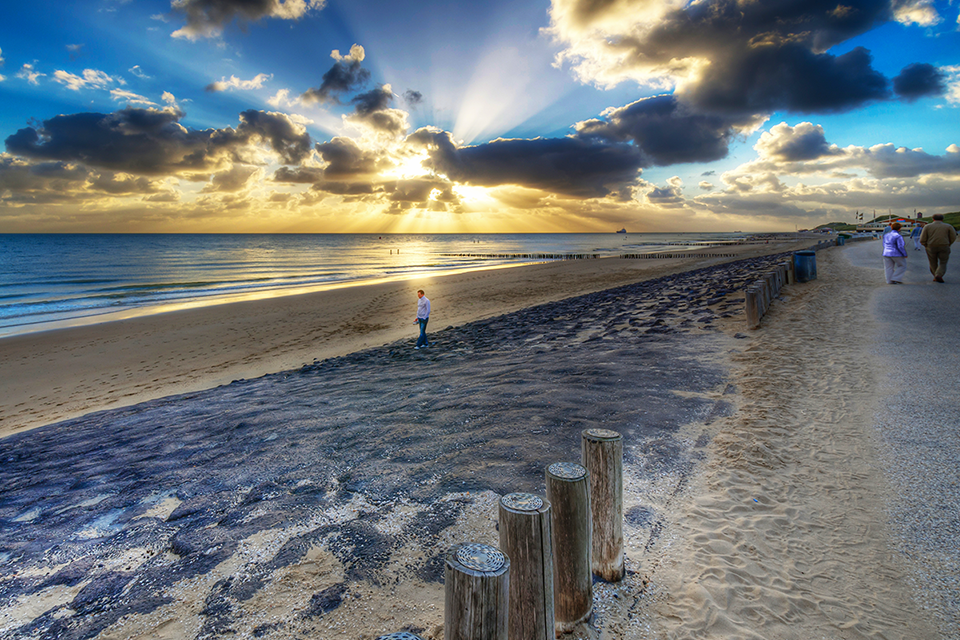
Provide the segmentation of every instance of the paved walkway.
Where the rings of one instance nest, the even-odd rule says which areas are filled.
[[[916,566],[913,588],[918,603],[938,622],[943,638],[960,638],[960,515],[960,398],[957,393],[960,374],[960,245],[955,245],[944,284],[933,282],[924,251],[915,251],[907,238],[908,268],[903,285],[881,285],[864,313],[871,314],[880,326],[875,352],[885,362],[888,373],[880,389],[885,396],[875,421],[882,459],[895,496],[890,507],[892,526],[901,550]],[[879,283],[884,281],[880,242],[860,242],[841,249],[854,266],[876,268]]]

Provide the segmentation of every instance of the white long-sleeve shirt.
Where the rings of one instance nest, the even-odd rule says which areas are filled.
[[[431,306],[430,300],[425,296],[418,299],[417,319],[428,319],[430,314]]]

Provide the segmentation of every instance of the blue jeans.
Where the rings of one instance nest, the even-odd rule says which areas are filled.
[[[428,318],[418,318],[418,321],[420,329],[420,334],[417,341],[416,346],[419,347],[428,346],[428,343],[426,335],[426,329],[428,321]]]

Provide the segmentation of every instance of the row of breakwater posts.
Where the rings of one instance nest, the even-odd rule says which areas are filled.
[[[458,254],[440,254],[444,257],[455,257],[485,259],[565,260],[597,259],[605,256],[597,254],[546,253],[496,254],[456,253]],[[653,253],[619,254],[619,259],[666,259],[689,258],[733,258],[739,255],[734,253]]]
[[[578,624],[589,621],[593,613],[593,576],[609,582],[621,581],[625,574],[623,532],[623,446],[621,433],[604,429],[585,429],[581,435],[581,463],[557,462],[546,467],[546,497],[525,493],[506,494],[498,502],[499,548],[479,542],[455,545],[445,553],[444,640],[554,640],[559,634],[573,631]],[[424,640],[408,631],[379,636],[378,640]]]
[[[773,300],[777,298],[785,285],[806,282],[817,279],[816,252],[827,247],[844,245],[843,239],[839,238],[819,242],[805,250],[793,252],[791,259],[778,264],[764,273],[752,284],[748,285],[745,291],[745,306],[746,324],[749,329],[759,329],[763,317],[770,307]],[[850,238],[846,241],[871,240],[872,236]]]

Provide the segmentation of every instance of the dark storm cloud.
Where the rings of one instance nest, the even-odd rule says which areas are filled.
[[[737,121],[727,117],[694,113],[673,96],[664,95],[640,100],[624,107],[610,111],[603,119],[588,120],[577,125],[578,134],[585,138],[595,138],[618,142],[632,141],[641,149],[649,164],[664,165],[686,162],[717,160],[726,156],[729,144],[735,134],[734,125],[745,125],[746,121]]]
[[[46,193],[62,197],[82,187],[91,176],[90,170],[72,163],[52,162],[30,163],[22,159],[3,154],[0,158],[0,194],[6,191],[21,200],[29,200],[41,194]]]
[[[628,144],[613,144],[577,138],[496,140],[482,145],[467,147],[456,147],[449,133],[430,129],[420,129],[407,138],[409,143],[427,148],[430,156],[424,165],[456,182],[482,186],[517,185],[578,197],[603,197],[635,182],[644,163],[640,150]]]
[[[296,164],[300,162],[311,152],[311,139],[305,128],[295,123],[285,114],[267,112],[255,110],[247,110],[240,114],[241,123],[237,132],[242,136],[255,136],[268,143],[275,152],[279,154],[285,164]]]
[[[681,188],[676,185],[670,185],[663,187],[655,187],[646,194],[647,201],[652,204],[662,207],[681,206],[685,203]]]
[[[393,92],[387,87],[382,85],[378,88],[354,97],[350,102],[356,105],[356,113],[360,115],[368,115],[376,111],[381,111],[388,108],[393,100]]]
[[[871,66],[872,58],[868,51],[860,46],[841,56],[814,53],[802,45],[788,43],[772,48],[747,49],[736,55],[714,61],[709,73],[682,93],[683,98],[699,108],[713,112],[740,114],[787,110],[800,113],[825,113],[849,111],[871,101],[879,101],[889,97],[889,84],[886,78]]]
[[[354,114],[349,117],[350,122],[359,123],[378,132],[387,134],[391,136],[398,136],[404,134],[408,128],[406,112],[396,109],[390,108],[390,104],[395,100],[390,85],[383,85],[369,92],[361,94],[353,98],[351,102],[356,105]]]
[[[6,139],[6,148],[10,153],[37,160],[57,160],[78,162],[91,166],[144,175],[178,174],[182,172],[204,172],[220,169],[238,158],[250,143],[260,141],[269,144],[284,162],[297,162],[309,151],[309,139],[304,129],[291,122],[285,115],[251,111],[243,112],[239,128],[196,130],[183,127],[178,121],[186,114],[177,108],[141,109],[129,107],[111,114],[85,113],[57,116],[43,122],[41,126],[22,129]]]
[[[316,167],[306,167],[302,166],[293,168],[285,167],[281,167],[274,173],[273,177],[274,181],[278,182],[298,184],[313,184],[323,179],[323,169]]]
[[[892,3],[888,0],[853,0],[839,3],[834,0],[767,0],[760,2],[717,0],[689,3],[651,18],[642,12],[656,7],[652,4],[577,0],[554,0],[554,34],[571,44],[565,59],[586,61],[580,68],[587,78],[606,84],[632,78],[667,78],[678,82],[676,96],[698,112],[747,115],[784,111],[803,113],[832,113],[848,111],[868,103],[891,98],[890,81],[872,66],[871,52],[859,47],[841,55],[829,54],[829,49],[890,21],[904,18],[902,13],[921,8],[920,3]]]
[[[893,79],[893,88],[896,94],[909,101],[929,96],[940,96],[946,92],[946,75],[935,66],[925,63],[916,63],[907,66],[902,69],[900,74]]]
[[[235,20],[242,22],[255,22],[266,17],[272,17],[284,19],[298,19],[309,10],[323,8],[324,0],[249,0],[172,0],[171,5],[172,12],[183,17],[187,26],[173,35],[195,38],[217,36],[223,28]]]
[[[422,103],[423,99],[422,93],[418,91],[408,89],[403,95],[404,102],[410,107],[414,107]]]
[[[340,96],[345,93],[358,90],[368,82],[371,76],[370,71],[363,69],[361,65],[365,55],[362,47],[354,44],[349,55],[341,56],[338,51],[334,51],[332,55],[335,60],[334,65],[323,75],[320,87],[309,89],[300,96],[301,100],[307,103],[340,104]]]
[[[385,160],[376,153],[362,149],[353,139],[342,137],[335,137],[331,141],[315,145],[316,149],[327,164],[323,171],[325,179],[333,181],[353,180],[363,178],[371,178],[379,176],[380,171],[386,167]]]
[[[399,180],[389,185],[386,189],[389,193],[388,199],[393,202],[423,203],[428,201],[430,195],[436,190],[440,193],[440,199],[447,202],[456,202],[458,198],[453,194],[451,185],[447,182],[437,178],[428,177]]]
[[[89,200],[105,195],[112,196],[145,196],[159,193],[163,187],[161,181],[109,171],[95,171],[79,164],[55,161],[51,162],[32,162],[4,154],[0,158],[0,193],[7,192],[4,202],[40,203],[75,202],[80,199]]]

